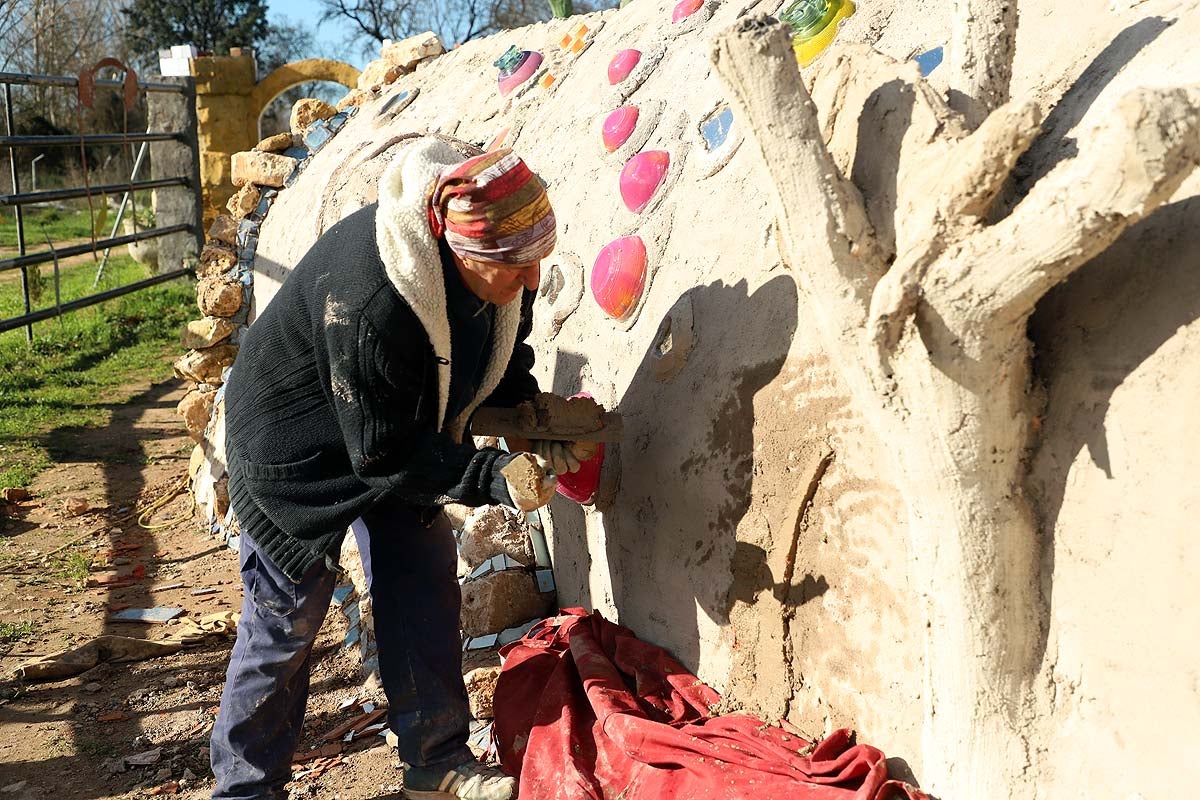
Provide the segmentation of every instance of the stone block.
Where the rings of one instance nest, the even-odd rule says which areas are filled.
[[[493,702],[497,681],[501,671],[500,667],[491,666],[473,669],[464,676],[464,680],[467,690],[470,712],[473,718],[480,720],[494,718]]]
[[[294,142],[294,138],[291,132],[283,132],[263,139],[256,144],[254,149],[258,151],[278,153],[285,150],[292,146]]]
[[[201,251],[199,262],[196,272],[199,277],[213,277],[221,275],[235,266],[237,262],[237,254],[233,248],[221,243],[209,242]]]
[[[445,49],[439,37],[434,32],[425,32],[382,47],[381,58],[401,68],[406,72],[411,72],[419,62],[427,58],[443,54]]]
[[[359,90],[369,90],[392,83],[405,73],[401,67],[383,59],[378,59],[368,63],[360,75],[357,84]]]
[[[282,187],[296,166],[296,159],[278,154],[253,150],[236,153],[232,156],[232,182],[236,187],[251,184],[272,187]]]
[[[227,215],[219,215],[213,222],[208,231],[208,236],[211,244],[213,239],[217,242],[232,246],[236,245],[236,240],[237,226],[236,221]]]
[[[335,107],[339,112],[347,109],[347,108],[360,106],[375,96],[372,92],[356,88],[352,90],[341,99],[337,103]]]
[[[223,368],[232,365],[238,350],[236,345],[225,344],[206,349],[190,351],[175,362],[174,369],[177,377],[197,383],[205,383],[216,386],[222,383],[221,377]]]
[[[216,317],[231,317],[239,311],[243,302],[243,291],[241,283],[219,279],[203,279],[198,282],[197,289],[197,303],[202,315]]]
[[[228,201],[227,208],[235,219],[239,220],[253,211],[257,206],[261,198],[261,190],[253,184],[246,184]]]
[[[214,492],[213,509],[216,519],[223,520],[228,512],[230,504],[230,500],[228,486],[228,477],[222,477],[214,482]]]
[[[337,113],[337,109],[325,102],[314,98],[305,98],[296,102],[292,107],[289,126],[292,133],[302,135],[316,120],[327,119]]]
[[[525,565],[532,565],[535,559],[531,540],[523,520],[514,512],[504,506],[489,506],[476,509],[465,519],[460,545],[460,557],[472,568],[499,554],[504,554]]]
[[[178,403],[176,411],[183,418],[185,426],[192,440],[198,443],[203,441],[204,432],[209,422],[214,402],[217,392],[213,390],[192,390]]]
[[[228,339],[235,329],[235,325],[227,319],[216,317],[205,317],[204,319],[189,321],[181,333],[181,344],[188,349],[201,349],[214,346]]]
[[[474,637],[497,632],[534,618],[543,616],[549,611],[553,595],[544,595],[538,592],[534,578],[531,574],[522,570],[505,570],[486,574],[479,578],[465,582],[462,586],[461,628],[464,634]]]

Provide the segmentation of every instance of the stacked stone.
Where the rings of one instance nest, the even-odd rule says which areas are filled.
[[[461,627],[464,639],[464,658],[465,678],[473,715],[478,719],[491,718],[491,702],[499,669],[498,649],[524,635],[535,623],[555,610],[556,596],[552,572],[539,556],[537,520],[501,506],[488,506],[471,511],[463,523],[459,538],[460,579],[462,587]]]

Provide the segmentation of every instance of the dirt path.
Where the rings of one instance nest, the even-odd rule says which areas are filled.
[[[0,622],[33,629],[13,643],[0,642],[0,789],[7,800],[42,798],[134,798],[158,793],[207,798],[213,789],[206,750],[232,640],[218,635],[177,654],[130,664],[102,664],[65,681],[23,684],[13,679],[13,669],[29,660],[77,646],[101,634],[157,639],[172,627],[112,621],[112,613],[125,607],[176,606],[192,617],[241,608],[236,554],[197,530],[186,494],[175,497],[141,527],[129,511],[162,496],[184,476],[192,446],[173,410],[184,392],[181,382],[128,387],[129,400],[114,404],[111,424],[101,429],[60,428],[45,437],[56,464],[32,485],[33,498],[18,505],[18,519],[0,519]],[[313,685],[302,752],[322,742],[321,735],[358,715],[353,708],[338,710],[347,699],[379,700],[361,688],[356,663],[341,646],[344,625],[332,610],[314,653]],[[371,736],[344,746],[343,761],[321,774],[292,782],[292,796],[348,799],[398,797],[399,774],[381,737]],[[120,768],[122,757],[162,749],[156,764]],[[42,556],[94,530],[83,542],[47,558]],[[83,499],[90,510],[72,517],[67,504]]]

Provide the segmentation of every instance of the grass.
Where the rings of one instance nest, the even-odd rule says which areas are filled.
[[[65,209],[47,208],[28,208],[23,211],[26,248],[31,251],[46,249],[46,235],[57,244],[63,240],[91,237],[91,215],[86,205],[82,208]],[[14,211],[5,208],[0,218],[0,247],[17,247],[17,231]],[[111,230],[112,219],[107,219],[107,225],[100,225],[98,233],[106,237]],[[96,220],[102,223],[99,200],[96,204]]]
[[[14,644],[24,639],[32,637],[36,631],[36,624],[32,621],[27,620],[18,622],[0,622],[0,645]]]
[[[60,563],[58,574],[72,583],[82,586],[87,580],[91,566],[91,558],[88,554],[81,552],[72,552],[67,554]]]
[[[172,373],[170,359],[182,352],[177,339],[182,325],[196,314],[193,285],[187,280],[176,280],[34,325],[34,344],[27,347],[23,329],[0,334],[0,486],[25,486],[52,463],[45,436],[55,429],[102,426],[108,421],[111,407],[127,398],[129,384],[166,380]],[[90,293],[96,266],[91,260],[62,270],[63,301]],[[100,289],[126,284],[149,275],[148,269],[122,254],[111,259]],[[22,314],[19,284],[0,284],[0,319]],[[53,287],[44,292],[42,305],[53,304]]]

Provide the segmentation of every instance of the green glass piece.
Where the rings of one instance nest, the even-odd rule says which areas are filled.
[[[818,35],[831,23],[844,3],[839,0],[796,0],[781,13],[779,18],[793,29],[797,38],[802,42]]]
[[[494,62],[494,66],[498,67],[502,72],[510,72],[515,69],[518,63],[521,59],[521,52],[514,44],[496,61]]]

